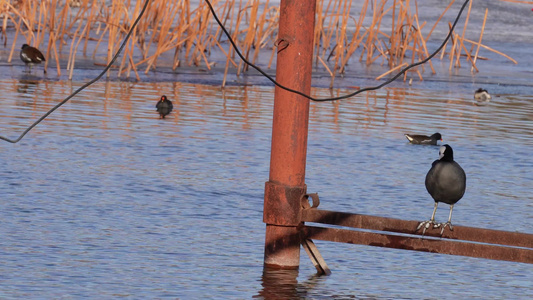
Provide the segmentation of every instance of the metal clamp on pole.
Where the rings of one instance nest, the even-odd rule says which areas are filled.
[[[298,226],[301,222],[301,208],[299,199],[301,199],[306,192],[306,185],[297,187],[290,187],[274,183],[269,181],[265,185],[265,194],[263,216],[263,223],[281,226]]]
[[[264,261],[266,267],[286,269],[298,269],[300,257],[299,250],[301,242],[301,237],[300,233],[301,227],[301,205],[300,200],[306,192],[306,185],[294,187],[292,187],[269,181],[265,185],[265,196],[264,203],[263,220],[266,224],[265,245],[265,256]]]
[[[309,194],[304,194],[301,199],[301,204],[303,209],[317,208],[319,206],[320,202],[319,198],[318,193],[313,193]],[[310,197],[312,201],[312,205],[310,204],[309,199]]]

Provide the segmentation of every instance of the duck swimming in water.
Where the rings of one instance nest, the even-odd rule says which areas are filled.
[[[492,97],[491,96],[488,92],[487,90],[480,88],[475,92],[474,97],[475,101],[476,100],[475,104],[478,105],[485,105],[490,101]]]
[[[166,115],[168,115],[173,109],[173,105],[171,101],[167,99],[167,98],[164,94],[157,103],[156,105],[156,109],[160,116],[160,119],[164,119]]]
[[[442,137],[440,133],[434,133],[434,134],[430,136],[422,135],[417,135],[405,134],[405,136],[409,141],[409,142],[413,144],[432,145],[437,145],[437,141],[442,141]]]

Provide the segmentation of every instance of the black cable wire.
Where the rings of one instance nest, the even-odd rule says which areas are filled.
[[[425,63],[435,56],[445,45],[451,36],[456,25],[466,5],[471,0],[466,0],[462,6],[447,36],[439,47],[430,55],[426,59],[410,65],[403,69],[397,74],[390,79],[379,85],[372,87],[363,88],[353,93],[341,96],[321,99],[312,97],[301,92],[284,86],[280,84],[273,78],[267,74],[260,68],[247,60],[241,53],[228,32],[223,25],[216,14],[209,0],[205,0],[209,7],[212,14],[216,21],[224,32],[240,58],[247,64],[259,72],[277,86],[283,89],[307,98],[313,101],[319,102],[340,100],[352,97],[360,93],[379,89],[384,86],[389,84],[405,73],[407,71],[412,68]]]
[[[143,15],[147,7],[150,0],[146,0],[144,5],[140,13],[128,33],[125,37],[120,47],[113,58],[109,63],[97,77],[83,85],[66,98],[51,109],[47,113],[42,116],[24,131],[18,138],[14,140],[1,136],[0,135],[0,139],[12,143],[16,143],[22,139],[27,133],[58,108],[64,104],[69,100],[80,92],[100,79],[111,67],[121,53],[133,31]]]

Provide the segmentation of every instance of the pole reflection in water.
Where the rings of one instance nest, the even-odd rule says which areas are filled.
[[[299,270],[278,269],[265,267],[261,279],[262,288],[254,298],[267,299],[265,300],[284,299],[305,299],[308,295],[312,295],[315,288],[327,278],[327,276],[313,275],[306,280],[298,283]]]

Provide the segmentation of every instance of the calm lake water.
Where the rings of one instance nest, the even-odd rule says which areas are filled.
[[[185,83],[98,82],[60,108],[16,145],[0,141],[0,298],[74,299],[78,298],[203,299],[207,298],[326,299],[525,299],[533,297],[533,265],[354,245],[316,242],[333,275],[320,278],[303,250],[299,272],[281,271],[263,275],[264,224],[262,220],[264,182],[268,180],[273,93],[273,87],[220,87]],[[336,103],[312,103],[307,166],[307,191],[321,194],[320,208],[412,220],[428,220],[434,204],[423,184],[432,161],[438,158],[438,147],[409,145],[403,133],[431,134],[438,131],[454,149],[455,157],[467,172],[467,193],[454,209],[454,224],[533,233],[533,164],[531,158],[533,143],[533,94],[495,94],[489,106],[473,106],[473,88],[436,93],[427,89],[385,89]],[[13,138],[82,83],[2,79],[0,83],[0,135]],[[174,102],[175,111],[166,119],[159,120],[154,105],[162,93]],[[437,212],[437,221],[446,221],[449,206],[443,204]],[[315,96],[329,97],[329,90],[314,89]]]

